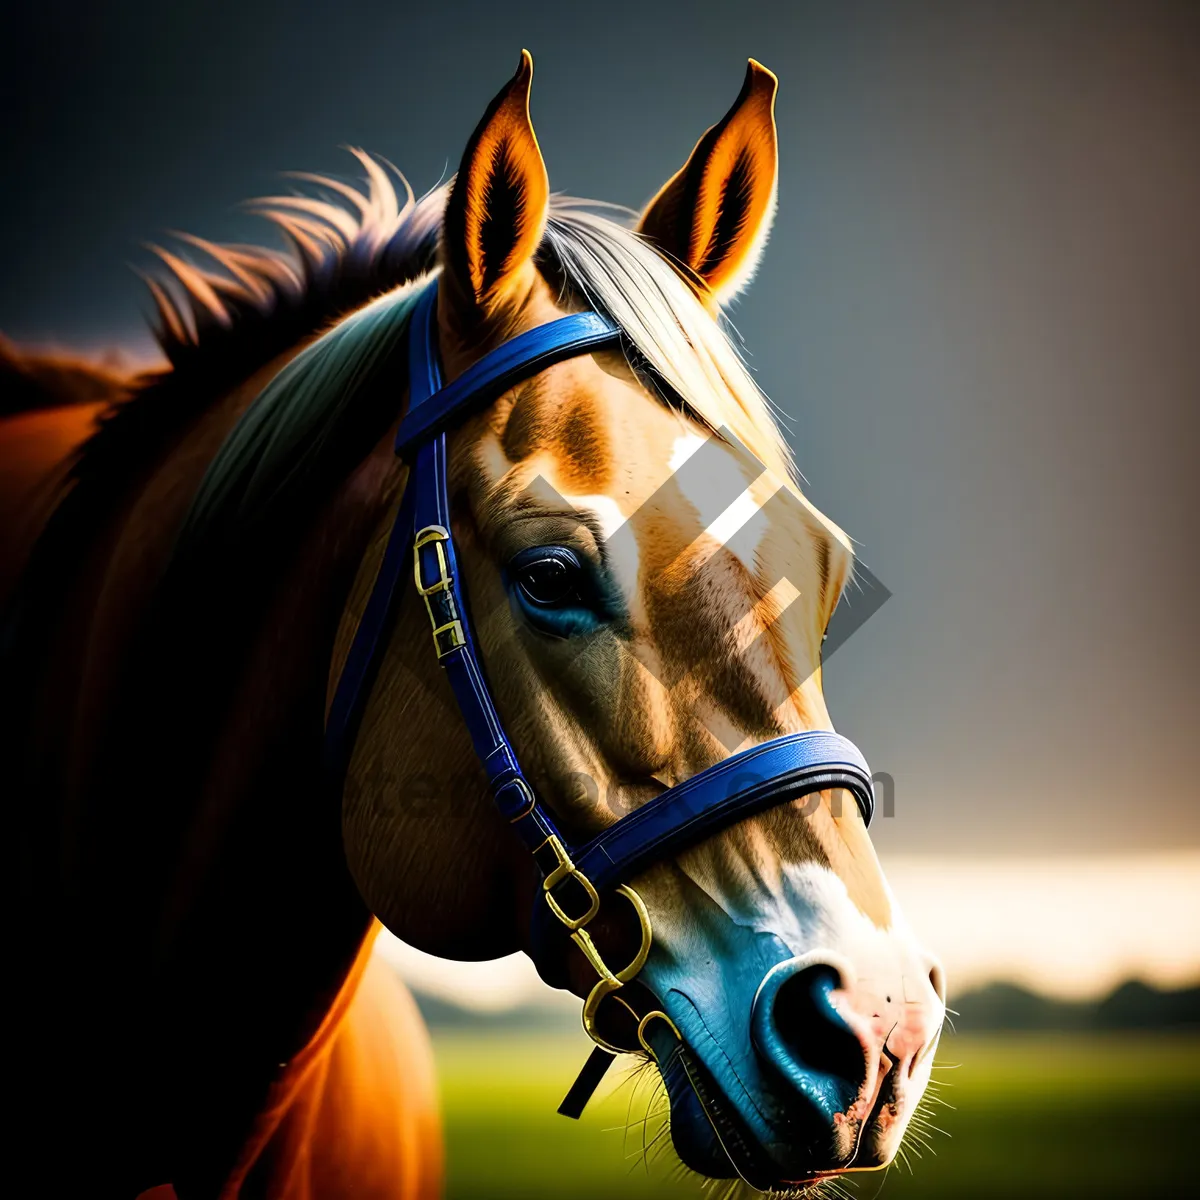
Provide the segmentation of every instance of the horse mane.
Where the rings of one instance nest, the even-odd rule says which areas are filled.
[[[229,390],[272,361],[406,280],[421,275],[434,261],[446,188],[415,201],[406,184],[404,205],[381,163],[355,150],[368,175],[364,188],[355,188],[334,179],[305,175],[343,202],[312,196],[270,196],[253,207],[281,230],[291,249],[220,245],[182,234],[189,251],[158,250],[167,274],[144,276],[158,314],[153,329],[168,365],[142,373],[98,416],[93,433],[75,450],[60,480],[58,501],[0,617],[0,670],[14,681],[21,674],[36,679],[38,659],[87,550],[129,492],[187,432],[194,422]],[[191,256],[194,250],[207,257],[207,265]]]
[[[154,334],[172,368],[186,370],[201,362],[210,371],[215,359],[240,356],[235,348],[262,335],[264,325],[273,330],[307,324],[310,332],[426,270],[433,261],[448,187],[438,188],[417,201],[405,178],[391,167],[406,196],[402,204],[383,161],[354,148],[351,152],[367,173],[361,188],[331,177],[298,172],[288,177],[320,187],[322,195],[274,195],[251,201],[246,208],[273,223],[290,245],[286,252],[256,245],[218,244],[190,234],[177,234],[177,239],[209,260],[208,264],[153,244],[149,246],[167,268],[167,274],[142,273],[158,314]]]
[[[171,250],[151,245],[166,269],[158,273],[142,272],[157,313],[151,328],[170,368],[145,374],[132,398],[109,409],[88,441],[78,450],[70,479],[73,485],[128,470],[131,458],[145,462],[145,452],[183,428],[223,392],[278,356],[394,287],[423,273],[434,261],[446,189],[438,189],[417,201],[401,176],[406,202],[400,205],[396,189],[381,163],[358,149],[352,152],[366,170],[366,184],[360,189],[336,179],[306,174],[297,176],[342,199],[340,204],[326,196],[281,195],[262,198],[248,207],[280,229],[290,248],[283,251],[261,246],[219,244],[184,233],[177,236],[187,249]]]

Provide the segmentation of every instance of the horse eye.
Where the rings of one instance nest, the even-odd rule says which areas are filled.
[[[546,557],[524,565],[516,573],[516,584],[531,603],[541,607],[555,607],[577,598],[577,568],[573,568],[559,557]]]

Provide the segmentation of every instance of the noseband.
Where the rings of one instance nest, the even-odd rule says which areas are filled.
[[[595,311],[572,314],[518,335],[483,357],[449,385],[444,386],[437,343],[436,281],[417,299],[409,329],[409,409],[399,429],[394,449],[411,465],[404,496],[331,705],[326,730],[326,762],[340,786],[400,592],[409,571],[428,612],[436,656],[445,671],[498,809],[530,850],[542,877],[541,898],[532,919],[533,958],[544,979],[561,986],[565,978],[551,948],[564,927],[601,977],[584,1005],[584,1027],[599,1046],[560,1111],[577,1117],[619,1048],[607,1043],[594,1026],[598,1003],[637,976],[650,951],[651,931],[648,911],[628,882],[640,871],[755,813],[822,790],[841,788],[852,792],[868,825],[875,804],[868,765],[851,741],[829,731],[808,731],[780,736],[726,759],[651,799],[586,842],[576,844],[565,836],[525,775],[503,727],[487,685],[470,620],[452,538],[447,479],[446,432],[514,386],[561,361],[622,344],[620,329]],[[615,889],[633,905],[641,926],[640,951],[626,969],[614,973],[605,963],[585,928],[600,911],[602,895]],[[645,1047],[642,1030],[654,1012],[643,1018],[637,1035]]]

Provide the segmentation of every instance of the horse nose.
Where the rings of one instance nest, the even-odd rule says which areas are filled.
[[[751,1020],[752,1041],[760,1057],[830,1120],[851,1108],[860,1092],[868,1074],[868,1058],[861,1040],[836,1008],[832,994],[845,989],[842,971],[831,963],[804,958],[777,963],[760,984],[753,1006]]]

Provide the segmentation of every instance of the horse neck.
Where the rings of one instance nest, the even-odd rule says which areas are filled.
[[[364,542],[378,518],[392,464],[386,444],[314,506],[303,527],[260,532],[190,568],[165,572],[177,529],[205,469],[236,419],[280,361],[210,407],[173,449],[129,481],[74,571],[39,671],[32,736],[21,750],[28,816],[24,837],[28,912],[39,914],[38,926],[70,929],[70,956],[33,937],[26,954],[35,987],[28,1020],[45,1033],[31,1077],[55,1077],[43,1054],[50,1044],[99,1114],[93,1141],[107,1160],[137,1153],[119,1130],[137,1129],[139,1146],[157,1145],[165,1158],[193,1163],[200,1179],[222,1180],[277,1069],[306,1043],[337,993],[370,921],[345,869],[338,808],[321,782],[320,753],[326,673],[337,620]],[[79,977],[106,980],[87,1006],[69,1002]],[[105,1089],[117,1076],[130,1082],[119,1105]]]

